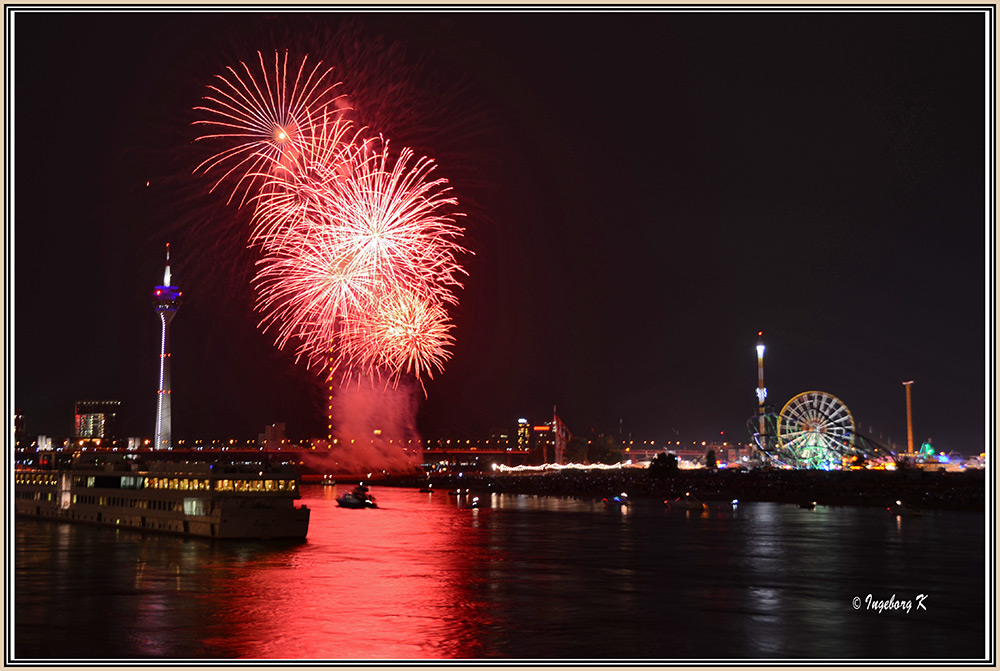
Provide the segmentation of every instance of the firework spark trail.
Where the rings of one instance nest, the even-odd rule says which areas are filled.
[[[353,247],[351,255],[356,268],[371,277],[372,281],[387,285],[404,284],[450,303],[457,302],[449,287],[462,285],[455,276],[463,271],[456,261],[457,254],[464,251],[456,241],[463,230],[454,224],[454,217],[443,214],[458,202],[450,195],[446,180],[427,181],[434,168],[433,162],[425,158],[410,164],[412,152],[405,148],[391,167],[387,167],[389,158],[388,143],[375,150],[369,141],[352,154],[345,175],[330,185],[329,216],[336,221],[346,244]]]
[[[454,341],[445,305],[458,303],[454,292],[464,271],[457,258],[466,251],[458,242],[465,231],[455,223],[457,202],[446,179],[433,179],[434,161],[405,148],[394,157],[383,137],[362,140],[362,130],[354,131],[331,93],[336,84],[324,84],[331,69],[320,72],[320,63],[307,73],[305,57],[288,90],[288,54],[283,61],[275,54],[273,78],[258,51],[264,87],[260,86],[244,62],[245,77],[229,67],[232,80],[219,76],[225,87],[209,86],[214,95],[204,97],[213,106],[196,108],[211,114],[209,119],[195,123],[214,125],[220,131],[197,139],[227,140],[234,144],[203,162],[196,170],[226,170],[211,189],[230,179],[237,181],[229,201],[242,189],[241,206],[250,200],[254,207],[250,240],[262,253],[254,280],[263,330],[275,329],[278,348],[294,345],[296,360],[349,378],[363,375],[397,385],[401,375],[414,375],[423,388],[422,377],[442,371]]]
[[[226,172],[213,184],[212,191],[234,174],[240,175],[229,199],[230,203],[246,180],[241,207],[254,185],[255,179],[273,165],[281,165],[294,159],[315,127],[324,124],[329,116],[339,114],[333,93],[339,83],[328,83],[327,78],[332,71],[332,66],[321,72],[322,60],[303,78],[308,58],[303,58],[291,88],[287,88],[288,72],[288,51],[282,59],[275,53],[273,74],[265,64],[263,54],[258,53],[263,91],[248,65],[242,61],[243,75],[231,67],[227,67],[230,77],[215,75],[221,84],[207,86],[213,93],[203,98],[207,104],[194,109],[208,113],[210,118],[193,122],[216,128],[217,132],[199,136],[196,140],[223,140],[236,143],[199,164],[194,170],[209,172],[216,168],[223,168]]]
[[[310,210],[280,234],[269,238],[256,280],[261,297],[259,308],[267,315],[261,325],[278,327],[278,345],[284,347],[293,336],[300,342],[297,353],[310,366],[327,364],[334,368],[397,380],[400,372],[431,376],[434,369],[441,370],[448,355],[444,348],[452,343],[445,310],[439,304],[457,302],[451,287],[461,285],[455,276],[462,271],[454,259],[462,248],[453,240],[462,233],[440,210],[455,204],[443,180],[428,181],[424,178],[433,166],[425,159],[410,165],[411,152],[404,151],[389,170],[386,152],[375,153],[368,142],[346,158],[337,178],[316,191],[325,205]],[[328,364],[330,342],[338,342],[338,355]]]
[[[260,193],[253,197],[255,204],[251,241],[265,249],[281,247],[281,236],[301,223],[308,226],[310,222],[325,222],[329,220],[330,185],[342,179],[347,160],[358,134],[351,135],[350,122],[326,119],[318,131],[310,133],[309,140],[300,144],[300,149],[294,160],[275,165],[265,174],[254,175],[262,182]]]
[[[434,369],[441,373],[446,360],[445,347],[454,343],[446,312],[440,304],[430,302],[415,295],[399,291],[386,297],[378,305],[377,318],[372,326],[372,338],[378,345],[377,350],[381,366],[398,374],[401,370],[420,379],[423,372],[433,380]]]
[[[397,287],[378,296],[375,304],[370,305],[339,332],[338,364],[347,369],[375,379],[383,379],[394,387],[402,374],[413,375],[423,386],[422,375],[432,379],[435,371],[441,372],[448,357],[446,348],[454,343],[446,311],[443,306]]]
[[[305,357],[307,367],[324,366],[330,345],[337,338],[337,329],[344,326],[343,322],[364,309],[374,288],[368,284],[368,278],[352,270],[349,258],[337,236],[321,228],[317,231],[295,227],[283,236],[281,245],[269,249],[258,262],[259,269],[254,281],[259,293],[258,308],[264,315],[260,325],[266,330],[273,326],[278,332],[276,343],[282,349],[293,339],[297,341],[297,360]]]

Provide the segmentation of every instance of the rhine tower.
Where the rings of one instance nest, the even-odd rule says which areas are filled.
[[[181,291],[171,283],[169,255],[169,242],[166,246],[166,262],[162,284],[154,288],[154,308],[161,321],[161,334],[159,384],[157,395],[157,412],[154,449],[171,449],[171,396],[169,328],[171,321],[180,305]]]

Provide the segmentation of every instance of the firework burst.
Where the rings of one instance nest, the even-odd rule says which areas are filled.
[[[395,292],[383,297],[374,311],[375,316],[370,327],[370,333],[374,351],[378,357],[378,370],[387,370],[397,377],[402,372],[413,375],[419,380],[424,373],[432,379],[435,370],[441,372],[448,357],[446,348],[454,342],[450,332],[451,328],[446,311],[440,303],[436,303],[407,292]]]
[[[244,202],[259,177],[270,172],[274,166],[292,166],[307,145],[313,144],[315,129],[327,126],[331,117],[339,116],[334,90],[340,84],[329,79],[333,67],[322,69],[322,60],[308,70],[305,57],[289,80],[289,57],[286,50],[283,58],[275,51],[273,69],[266,64],[262,52],[257,52],[260,74],[256,79],[250,66],[241,61],[241,71],[228,66],[228,76],[216,75],[217,84],[207,86],[212,93],[203,97],[205,104],[194,109],[207,114],[208,118],[196,121],[196,125],[208,126],[213,132],[199,136],[196,140],[219,140],[225,142],[225,148],[197,166],[195,170],[208,172],[219,169],[224,171],[213,186],[212,190],[234,175],[238,178],[229,201],[242,189]]]
[[[255,81],[246,63],[241,74],[232,68],[206,99],[212,106],[198,107],[210,115],[204,122],[216,131],[198,139],[226,140],[231,144],[197,167],[203,171],[225,170],[212,188],[231,178],[236,182],[231,199],[242,190],[241,204],[254,203],[250,243],[262,250],[255,279],[262,329],[274,332],[278,348],[294,347],[297,360],[347,379],[362,375],[397,385],[401,375],[412,375],[421,383],[442,370],[454,341],[445,305],[457,304],[455,293],[464,272],[457,259],[467,251],[459,243],[464,230],[456,224],[458,202],[444,178],[434,178],[436,163],[405,148],[394,156],[383,137],[365,139],[342,116],[326,71],[318,63],[309,70],[303,58],[290,89],[287,52],[283,60],[276,54],[272,73],[258,52],[263,85]]]
[[[331,187],[344,179],[357,138],[356,132],[352,137],[350,122],[327,119],[318,130],[313,128],[308,142],[301,142],[294,157],[273,165],[267,174],[255,173],[246,179],[257,179],[261,185],[259,193],[252,198],[255,204],[251,242],[264,248],[280,247],[282,235],[301,226],[309,227],[312,223],[329,222],[331,210]]]
[[[394,161],[390,157],[388,144],[367,141],[351,151],[342,165],[342,172],[327,184],[326,214],[346,245],[350,247],[353,266],[371,279],[372,284],[388,287],[399,285],[413,287],[417,293],[432,295],[447,303],[456,303],[450,287],[461,286],[456,276],[464,272],[456,261],[456,256],[464,251],[457,241],[463,230],[455,224],[457,202],[444,179],[430,180],[435,167],[433,161],[424,157],[413,162],[413,152],[405,148]]]
[[[362,313],[371,301],[370,296],[378,289],[370,284],[369,279],[354,268],[349,251],[330,227],[300,225],[289,228],[276,243],[266,248],[258,264],[258,271],[254,280],[259,296],[257,309],[264,315],[260,325],[266,330],[274,329],[277,333],[276,343],[281,349],[295,342],[297,360],[304,359],[307,367],[326,366],[331,346],[338,341],[338,331],[348,328],[355,315]]]

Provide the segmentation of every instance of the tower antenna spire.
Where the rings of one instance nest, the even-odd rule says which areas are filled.
[[[166,243],[166,261],[164,273],[163,286],[171,286],[170,256],[170,243]]]
[[[171,420],[171,399],[169,326],[180,305],[182,292],[172,284],[169,263],[169,242],[166,247],[166,264],[162,284],[154,288],[154,308],[161,322],[161,336],[159,382],[157,394],[157,411],[154,449],[172,449]]]

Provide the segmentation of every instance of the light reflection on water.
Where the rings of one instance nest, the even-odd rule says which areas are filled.
[[[335,506],[336,487],[303,487],[304,502],[313,510],[306,543],[211,542],[19,519],[16,528],[15,658],[106,659],[134,658],[351,659],[522,659],[977,658],[984,656],[985,599],[983,515],[936,512],[913,518],[895,518],[882,509],[816,507],[813,511],[780,504],[717,505],[706,512],[669,510],[648,501],[609,511],[600,501],[540,497],[481,495],[482,508],[469,509],[468,498],[374,487],[380,510],[346,510]],[[853,609],[851,599],[871,593],[877,598],[911,599],[928,592],[927,611],[883,614]]]

